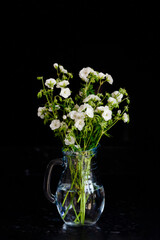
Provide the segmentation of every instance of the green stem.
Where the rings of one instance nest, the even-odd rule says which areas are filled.
[[[97,93],[98,94],[103,83],[102,83],[100,79],[100,83]]]
[[[86,195],[85,188],[86,181],[88,180],[88,177],[90,173],[90,163],[93,156],[89,156],[89,158],[84,154],[83,156],[82,154],[81,160],[75,170],[75,165],[72,165],[70,162],[70,170],[72,177],[73,175],[72,182],[70,189],[67,192],[62,204],[63,207],[64,205],[69,194],[70,194],[70,200],[69,205],[68,205],[62,218],[65,219],[66,216],[71,206],[73,210],[75,215],[75,219],[74,222],[77,223],[81,223],[83,226],[85,222],[86,212],[85,211],[87,201],[89,197],[89,194]],[[75,196],[76,194],[80,195],[75,204],[80,204],[80,211],[78,212],[77,213],[76,208],[73,202],[74,202]],[[75,181],[77,185],[78,183],[78,191],[71,192],[72,189],[75,184]]]
[[[46,89],[44,83],[43,76],[42,78],[42,82],[43,88],[45,92],[45,95],[48,102],[49,105],[50,103],[49,99],[46,93]]]
[[[106,132],[114,126],[120,119],[118,119],[104,132]]]
[[[122,119],[120,118],[119,118],[116,120],[115,121],[105,132],[106,132],[110,129],[120,120]],[[125,111],[125,108],[121,114],[121,117]]]
[[[82,178],[81,183],[81,198],[80,207],[81,217],[80,215],[81,219],[81,224],[84,224],[85,220],[85,185],[84,180],[83,165],[83,161],[85,160],[83,156],[81,162],[81,180]]]
[[[124,98],[119,104],[120,104],[124,101],[130,98],[128,97]]]
[[[84,189],[85,191],[84,186],[84,179],[83,178],[82,183],[81,196],[82,194],[81,199],[80,209],[81,215],[81,224],[84,224],[85,220],[85,193]]]
[[[98,94],[102,85],[106,82],[107,82],[107,80],[101,81],[101,78],[100,81],[100,85],[98,89],[97,94]]]
[[[78,220],[80,223],[80,218],[79,220],[81,213],[80,211],[79,213],[74,221],[76,223]]]
[[[104,132],[102,131],[98,139],[96,146],[97,147],[102,136],[103,136]]]
[[[75,221],[77,218],[79,221],[79,216],[77,214],[74,204],[72,204],[72,206],[76,217]]]
[[[89,123],[92,129],[91,130],[90,137],[89,135],[88,140],[86,146],[87,147],[88,147],[91,140],[91,139],[93,132],[93,124],[91,124],[92,119],[91,121],[90,119],[90,123]]]
[[[70,203],[67,208],[62,218],[64,220],[67,214],[69,209],[71,208],[69,207],[73,204],[73,200],[76,193],[74,193],[74,194],[71,201],[70,202]]]
[[[74,185],[74,183],[77,177],[77,170],[75,174],[75,175],[70,188],[67,192],[62,204],[63,207],[64,205],[64,204],[66,200],[68,195],[72,189]]]

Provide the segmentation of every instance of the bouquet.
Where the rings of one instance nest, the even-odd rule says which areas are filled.
[[[43,88],[38,92],[38,98],[45,97],[46,101],[44,105],[38,108],[38,116],[43,120],[45,124],[49,123],[49,125],[54,134],[60,138],[63,146],[63,151],[68,160],[69,169],[70,183],[61,181],[60,185],[57,191],[57,207],[62,218],[66,223],[83,224],[87,221],[96,222],[104,206],[104,189],[94,182],[91,166],[91,161],[96,153],[95,149],[98,145],[103,135],[110,137],[109,131],[117,122],[121,120],[125,123],[129,123],[128,106],[130,102],[128,94],[126,90],[122,88],[111,93],[107,91],[103,92],[102,85],[113,84],[113,78],[109,74],[96,71],[89,67],[84,68],[80,70],[79,75],[81,82],[80,88],[77,92],[73,93],[69,87],[73,77],[73,74],[69,72],[61,65],[56,64],[55,62],[54,67],[57,73],[57,78],[50,78],[44,81],[43,77],[38,77],[38,80],[42,80],[42,84]],[[96,214],[91,211],[97,209]],[[100,199],[96,201],[95,196]]]
[[[38,92],[38,98],[44,97],[46,98],[46,102],[44,106],[38,108],[38,116],[44,120],[44,124],[50,123],[50,127],[54,134],[61,139],[63,147],[66,151],[74,151],[81,150],[83,151],[91,149],[98,145],[103,135],[108,137],[111,135],[107,132],[119,121],[122,120],[126,123],[129,123],[128,106],[130,102],[128,94],[126,90],[122,88],[111,93],[107,92],[102,93],[101,90],[103,84],[112,84],[113,82],[111,75],[96,71],[89,67],[84,68],[78,73],[81,80],[81,87],[73,99],[72,92],[69,87],[70,81],[73,77],[73,74],[69,72],[61,65],[55,63],[54,66],[57,72],[57,78],[50,78],[44,81],[42,76],[36,79],[42,80],[43,89]],[[125,102],[127,104],[123,105],[123,109],[120,109],[120,105]]]

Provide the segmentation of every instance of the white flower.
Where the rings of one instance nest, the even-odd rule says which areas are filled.
[[[108,109],[109,110],[105,110],[102,114],[102,116],[106,122],[107,121],[110,120],[112,117],[112,111]]]
[[[56,84],[58,85],[55,87],[60,88],[65,88],[68,84],[69,86],[69,81],[65,80],[62,81]]]
[[[41,117],[39,118],[44,119],[45,115],[45,111],[47,110],[46,107],[39,107],[38,110],[38,114],[37,112],[38,117]]]
[[[68,98],[71,94],[71,92],[69,88],[61,88],[60,96],[65,97],[63,98]]]
[[[84,119],[85,117],[85,113],[83,112],[76,112],[75,117],[75,121],[78,120]]]
[[[78,150],[80,147],[80,145],[74,145]]]
[[[84,110],[88,107],[86,106],[90,104],[85,104],[81,105],[78,109],[78,113],[79,112],[85,111]]]
[[[123,94],[118,91],[114,91],[112,94],[112,97],[116,98],[118,102],[122,102],[121,101],[123,97]]]
[[[118,110],[117,113],[119,115],[121,115],[121,110]]]
[[[65,69],[64,68],[63,73],[67,74],[65,73],[67,73],[69,72]]]
[[[102,116],[106,122],[107,121],[110,120],[112,117],[112,111],[108,109],[110,108],[107,106],[101,106],[96,108],[96,113],[98,111],[103,112],[102,115]]]
[[[111,97],[109,97],[108,102],[109,103],[113,104],[111,105],[117,104],[117,100],[115,98]]]
[[[75,120],[77,115],[77,111],[71,111],[68,115],[71,119]]]
[[[93,99],[95,101],[100,101],[101,100],[97,95],[91,94],[87,96],[83,101],[83,102],[87,102],[91,99]]]
[[[76,121],[77,120],[86,118],[85,117],[85,113],[83,112],[71,111],[68,115],[70,118]]]
[[[123,123],[127,123],[129,120],[129,115],[125,113],[124,113],[122,117],[122,120],[125,122]]]
[[[87,82],[90,80],[87,78],[90,72],[93,72],[93,69],[89,67],[85,67],[87,68],[83,68],[79,73],[79,77],[86,82]]]
[[[58,68],[58,64],[56,63],[53,64],[53,65],[56,70]]]
[[[53,120],[50,125],[50,128],[53,130],[58,129],[61,125],[61,124],[60,120]]]
[[[100,72],[99,74],[98,72],[98,77],[102,79],[104,79],[106,75],[104,73]]]
[[[47,79],[45,83],[45,85],[49,88],[53,89],[54,85],[56,84],[56,80],[52,78],[48,79]]]
[[[93,71],[90,72],[96,76],[98,76],[97,72],[93,70]]]
[[[83,112],[71,111],[68,115],[71,119],[75,120],[75,127],[79,129],[81,131],[85,124],[84,120],[85,116],[85,113]]]
[[[82,111],[86,110],[85,113],[85,114],[91,118],[93,118],[94,114],[94,109],[92,108],[93,107],[88,104],[84,104],[80,106],[78,110],[78,112],[84,112]]]
[[[111,75],[107,74],[106,73],[106,78],[108,83],[113,84],[113,79]]]
[[[79,119],[75,121],[75,127],[78,128],[78,129],[80,132],[83,128],[85,124],[84,120],[83,119]]]
[[[104,111],[109,110],[109,107],[107,106],[99,106],[101,107],[97,107],[96,111]]]
[[[67,118],[67,116],[65,115],[63,115],[63,119],[66,120]]]
[[[75,143],[75,138],[71,136],[68,136],[64,139],[65,145],[71,145]]]
[[[62,73],[67,73],[67,70],[65,69],[64,68],[61,64],[59,67],[59,68]]]
[[[87,106],[86,112],[85,111],[86,115],[91,118],[93,118],[94,117],[94,109],[92,108],[92,106],[89,105],[89,106]],[[88,105],[88,104],[87,104]]]
[[[110,108],[107,106],[99,106],[101,107],[97,107],[96,111],[102,111],[102,113],[103,111],[102,116],[106,122],[107,121],[110,120],[112,117],[112,111],[108,109]]]

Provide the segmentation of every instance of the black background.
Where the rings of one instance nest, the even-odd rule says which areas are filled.
[[[90,66],[98,71],[107,72],[113,76],[114,82],[112,90],[122,87],[126,88],[130,95],[131,101],[131,122],[129,131],[133,132],[132,140],[143,142],[150,141],[151,137],[154,132],[153,115],[155,116],[154,108],[157,100],[156,88],[157,80],[154,76],[156,69],[156,59],[158,36],[158,30],[156,10],[156,6],[146,3],[141,5],[134,1],[117,3],[115,2],[105,4],[101,1],[77,1],[76,3],[61,1],[47,1],[42,3],[36,1],[26,2],[17,1],[1,9],[5,12],[2,24],[2,42],[1,46],[2,58],[2,70],[5,74],[2,79],[1,84],[2,107],[1,114],[1,123],[3,137],[2,145],[24,145],[47,144],[51,143],[52,135],[46,131],[37,117],[37,108],[39,104],[36,98],[37,91],[41,88],[40,82],[37,82],[36,77],[43,74],[44,78],[54,77],[53,63],[57,62],[63,66],[74,74],[74,82],[79,81],[78,73],[83,67]],[[114,134],[116,138],[118,134]]]
[[[18,210],[20,202],[16,203],[20,195],[19,191],[24,189],[24,185],[19,182],[26,176],[43,176],[46,165],[49,160],[60,155],[61,147],[48,126],[44,126],[42,121],[37,116],[37,109],[40,103],[37,99],[37,93],[41,87],[40,81],[36,80],[37,76],[44,76],[44,79],[56,76],[53,67],[53,63],[59,63],[74,75],[72,86],[75,91],[79,80],[78,73],[84,67],[89,66],[98,71],[106,72],[112,75],[114,82],[110,89],[112,91],[117,90],[121,87],[127,89],[131,99],[130,110],[130,125],[120,124],[110,131],[113,139],[102,139],[102,160],[100,166],[104,184],[109,180],[117,177],[124,180],[123,191],[130,189],[128,194],[132,196],[131,186],[143,196],[143,200],[149,197],[148,209],[156,215],[158,211],[157,191],[158,181],[158,149],[159,143],[158,138],[159,110],[158,106],[159,98],[158,90],[159,76],[155,74],[158,68],[158,14],[154,3],[134,1],[91,1],[22,1],[6,2],[1,9],[1,44],[0,48],[1,54],[1,101],[0,120],[1,142],[0,147],[1,151],[2,183],[4,191],[3,197],[7,207],[13,210],[13,206],[7,200],[10,194],[7,189],[14,195],[14,202]],[[34,190],[27,190],[31,196]],[[14,188],[10,181],[14,182]],[[154,204],[154,211],[151,210]]]
[[[77,84],[80,80],[78,76],[79,71],[84,67],[89,66],[99,71],[106,72],[112,75],[114,82],[113,86],[109,88],[110,92],[121,88],[126,88],[130,96],[131,101],[130,110],[130,124],[128,125],[119,123],[110,133],[114,137],[110,140],[105,140],[105,146],[124,146],[128,145],[139,150],[143,150],[146,157],[149,151],[152,156],[158,146],[158,142],[155,135],[158,131],[158,88],[158,75],[155,74],[158,68],[158,16],[156,12],[156,5],[148,3],[142,4],[135,1],[112,2],[104,4],[104,1],[77,1],[73,3],[72,1],[48,1],[44,2],[30,1],[16,1],[16,2],[3,5],[2,10],[1,30],[2,34],[1,55],[2,62],[1,89],[1,146],[5,152],[7,147],[12,147],[59,146],[59,142],[54,138],[49,126],[43,126],[43,122],[37,116],[37,109],[41,103],[37,98],[37,92],[42,88],[40,81],[36,80],[37,76],[44,76],[44,79],[55,76],[55,72],[53,68],[53,63],[57,62],[73,73],[74,77],[72,81],[72,90],[77,90]],[[144,159],[150,165],[154,164],[145,157],[138,162],[141,166]],[[14,162],[17,169],[19,164]],[[152,161],[156,161],[153,157]]]

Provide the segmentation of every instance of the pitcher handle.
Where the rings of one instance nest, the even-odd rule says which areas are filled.
[[[47,166],[44,178],[43,188],[46,198],[53,203],[55,203],[55,196],[52,192],[51,194],[50,183],[52,170],[55,165],[62,165],[63,161],[62,162],[62,158],[56,158],[58,159],[51,160]]]

